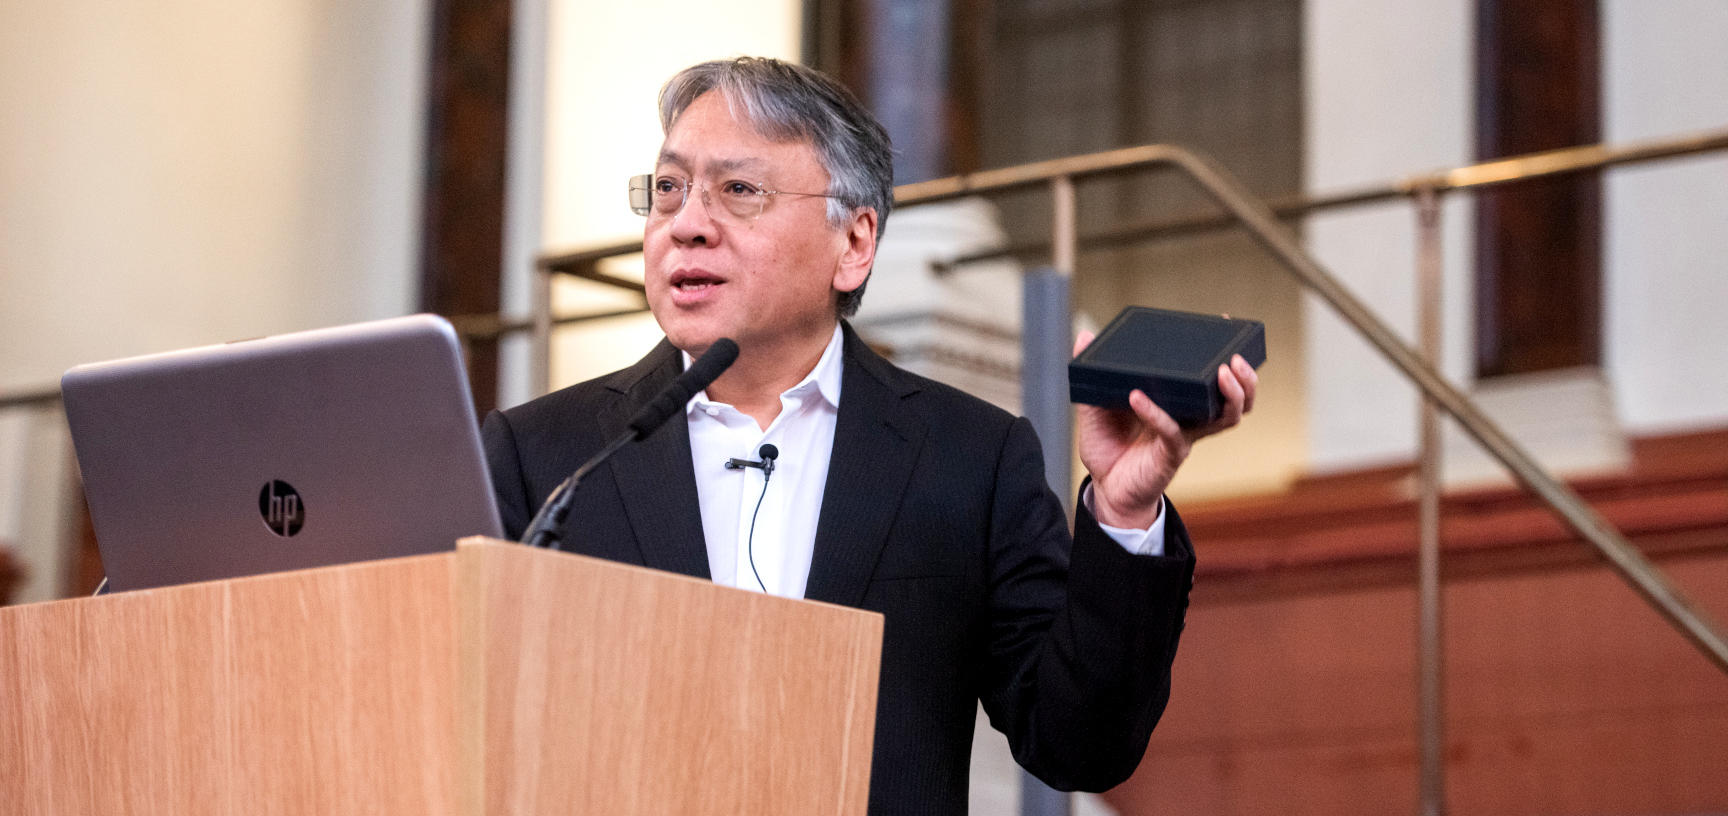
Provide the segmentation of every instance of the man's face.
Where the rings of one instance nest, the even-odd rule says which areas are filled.
[[[819,337],[824,344],[835,322],[835,289],[849,291],[862,283],[874,251],[874,214],[856,216],[850,228],[834,228],[826,218],[827,199],[818,196],[768,195],[755,218],[735,216],[720,200],[722,186],[737,180],[765,189],[802,193],[826,193],[829,178],[812,146],[803,142],[774,142],[763,139],[733,117],[722,94],[710,92],[697,98],[676,120],[663,143],[654,174],[694,181],[682,210],[672,215],[650,212],[645,229],[646,289],[650,308],[673,345],[697,356],[719,337],[732,337],[746,354],[795,352]]]

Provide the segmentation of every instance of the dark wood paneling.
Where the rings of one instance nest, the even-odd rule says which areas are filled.
[[[1599,172],[1540,181],[1484,192],[1477,201],[1477,376],[1486,377],[1600,363],[1601,337],[1601,181]],[[1598,142],[1600,137],[1598,4],[1526,0],[1478,0],[1477,103],[1477,158],[1488,159]]]
[[[446,315],[489,314],[499,311],[503,251],[511,7],[509,0],[435,0],[432,13],[420,309]],[[488,338],[468,345],[470,380],[477,409],[483,413],[495,404],[497,387],[497,342]]]
[[[979,24],[990,15],[991,0],[822,0],[806,30],[818,39],[812,54],[819,69],[827,71],[848,87],[886,128],[894,145],[894,176],[897,185],[977,170],[977,61],[983,58]]]

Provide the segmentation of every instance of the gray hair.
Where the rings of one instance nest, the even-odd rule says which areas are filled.
[[[871,207],[877,214],[875,238],[879,241],[893,203],[893,172],[891,147],[887,132],[844,86],[814,69],[770,58],[743,57],[702,63],[680,71],[661,90],[659,102],[662,131],[669,131],[677,117],[702,94],[718,89],[744,122],[761,137],[774,141],[808,141],[814,148],[829,177],[827,211],[829,223],[843,229],[859,207]],[[839,317],[855,315],[865,290],[862,283],[852,292],[838,294],[836,304]]]

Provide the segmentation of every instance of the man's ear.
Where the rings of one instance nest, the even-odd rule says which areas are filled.
[[[876,232],[878,217],[874,208],[860,207],[855,210],[843,233],[845,245],[838,259],[832,284],[835,291],[850,292],[864,284],[872,268],[877,245]]]

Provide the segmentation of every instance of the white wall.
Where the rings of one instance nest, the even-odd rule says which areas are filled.
[[[1379,0],[1309,0],[1306,9],[1306,190],[1321,193],[1400,178],[1422,171],[1468,163],[1471,159],[1473,6],[1468,0],[1433,0],[1421,3],[1386,3]],[[1413,457],[1416,444],[1417,392],[1326,306],[1309,295],[1305,309],[1310,469],[1327,471]],[[1413,207],[1403,202],[1315,215],[1305,225],[1309,250],[1408,341],[1415,337],[1415,217]],[[1471,204],[1459,196],[1444,206],[1446,280],[1443,371],[1457,383],[1467,371],[1470,291]]]
[[[238,3],[169,0],[94,4],[9,0],[0,6],[0,219],[6,225],[0,263],[7,298],[0,305],[0,384],[48,383],[76,362],[400,313],[412,305],[424,81],[424,0],[360,3],[272,0]]]
[[[1605,364],[1625,426],[1635,434],[1728,424],[1728,370],[1719,363],[1728,345],[1728,228],[1728,153],[1615,170],[1605,183]],[[1602,5],[1604,138],[1614,143],[1728,128],[1728,6],[1718,0],[1605,0]]]
[[[1610,169],[1605,180],[1604,366],[1622,426],[1633,435],[1728,425],[1728,370],[1713,363],[1716,351],[1728,346],[1728,324],[1718,314],[1728,299],[1728,230],[1728,155]],[[1463,0],[1389,5],[1368,0],[1311,0],[1307,8],[1308,190],[1320,193],[1472,161],[1472,4]],[[1610,144],[1728,128],[1728,6],[1711,0],[1601,0],[1603,139]],[[1415,392],[1322,305],[1311,300],[1307,358],[1311,425],[1308,464],[1318,472],[1411,458],[1415,452]],[[1310,218],[1309,246],[1326,265],[1408,338],[1413,334],[1414,229],[1410,206],[1398,203]],[[1472,206],[1466,196],[1453,196],[1446,206],[1445,374],[1466,387],[1470,367]]]
[[[54,385],[63,369],[82,362],[404,313],[413,306],[416,276],[428,6],[427,0],[247,0],[120,0],[106,3],[6,0],[0,7],[0,309],[0,392]],[[28,545],[53,549],[26,514],[53,512],[59,492],[36,482],[52,465],[10,449],[0,456],[0,494],[25,496],[0,504],[0,538],[32,531]],[[54,450],[36,437],[60,432],[56,417],[0,437],[0,445]]]

